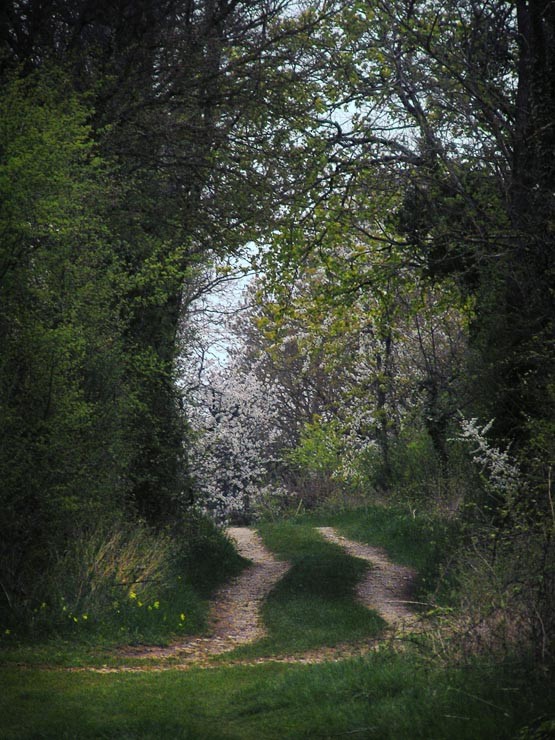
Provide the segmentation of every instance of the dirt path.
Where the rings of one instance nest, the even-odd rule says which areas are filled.
[[[311,664],[336,661],[349,657],[360,656],[380,648],[385,642],[383,636],[366,640],[359,643],[317,648],[302,654],[242,660],[234,659],[216,664],[211,660],[216,656],[221,656],[239,646],[260,639],[265,633],[260,617],[261,604],[275,583],[281,579],[290,567],[289,563],[277,560],[271,552],[266,549],[257,533],[252,529],[245,527],[228,528],[228,534],[235,541],[239,554],[253,562],[242,574],[221,589],[214,598],[210,612],[210,637],[191,637],[187,641],[165,648],[129,648],[119,655],[125,658],[150,659],[148,663],[114,667],[73,669],[97,672],[129,672],[179,670],[229,664],[253,665],[270,662]],[[321,527],[317,529],[327,539],[343,547],[350,555],[369,561],[373,566],[367,577],[358,587],[358,596],[364,605],[377,611],[391,628],[388,638],[396,638],[411,630],[417,617],[410,607],[410,591],[416,573],[409,568],[392,563],[383,550],[348,540],[329,527]]]
[[[267,550],[258,534],[252,529],[244,527],[231,527],[226,531],[234,541],[238,551],[242,556],[252,561],[252,565],[218,591],[211,605],[209,621],[211,636],[202,638],[191,638],[185,642],[165,648],[130,648],[125,651],[125,656],[136,658],[178,658],[180,663],[191,663],[200,664],[212,657],[232,650],[240,645],[261,639],[265,633],[260,617],[260,605],[276,582],[280,580],[290,567],[289,563],[277,560],[271,552]]]
[[[252,566],[229,585],[220,590],[214,602],[211,612],[211,623],[215,638],[231,640],[234,646],[258,640],[265,634],[260,617],[260,605],[274,585],[281,579],[291,566],[288,562],[278,560],[264,545],[260,537],[254,530],[244,527],[233,527],[226,530],[235,543],[240,554],[253,562]]]
[[[414,626],[417,616],[411,608],[411,593],[416,574],[411,568],[393,563],[382,548],[365,545],[348,539],[339,534],[332,527],[317,527],[318,531],[328,540],[343,547],[349,555],[359,558],[371,563],[372,567],[367,576],[358,586],[357,593],[359,600],[367,607],[375,610],[391,627],[405,631]]]

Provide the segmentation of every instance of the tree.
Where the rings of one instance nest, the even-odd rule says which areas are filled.
[[[50,558],[87,522],[114,516],[122,507],[127,491],[128,466],[131,453],[125,431],[135,400],[126,378],[119,304],[120,268],[106,241],[106,229],[103,217],[105,169],[96,155],[87,122],[88,110],[68,86],[66,77],[53,69],[19,79],[15,76],[4,80],[0,116],[3,123],[0,147],[1,232],[0,259],[0,339],[2,346],[0,377],[2,500],[2,586],[9,602],[30,602],[37,573],[46,568]]]
[[[328,275],[338,274],[333,255],[341,239],[357,237],[380,255],[381,285],[398,270],[416,271],[438,285],[453,279],[475,307],[471,334],[474,360],[467,375],[479,379],[471,387],[473,410],[485,418],[497,416],[496,433],[525,449],[531,438],[529,419],[549,419],[552,415],[553,291],[551,164],[553,104],[552,62],[553,12],[548,2],[423,3],[401,2],[355,3],[344,8],[340,21],[321,26],[314,38],[315,52],[330,73],[320,77],[320,115],[314,126],[321,143],[315,169],[309,169],[306,197],[284,216],[281,233],[266,263],[277,284],[291,282],[299,265],[310,259],[321,264]],[[353,257],[349,290],[374,292],[380,282],[361,271],[357,284],[358,259]]]
[[[192,435],[181,410],[183,399],[177,376],[181,326],[194,300],[225,276],[228,262],[240,255],[248,243],[271,229],[273,202],[290,196],[291,174],[286,165],[288,151],[294,152],[310,106],[301,75],[294,74],[321,11],[292,13],[286,1],[231,2],[227,0],[118,2],[13,0],[1,13],[0,83],[6,98],[2,106],[2,228],[0,333],[4,347],[0,377],[5,432],[6,508],[12,534],[8,540],[9,601],[18,587],[20,604],[29,601],[23,592],[80,533],[103,518],[142,521],[159,528],[178,516],[191,499],[187,460]]]
[[[285,162],[310,107],[303,78],[294,74],[310,31],[328,7],[295,15],[284,0],[237,2],[225,0],[96,3],[89,0],[57,1],[49,4],[30,0],[8,4],[3,31],[4,69],[17,65],[23,76],[49,61],[65,67],[76,91],[86,94],[91,104],[92,133],[100,153],[110,164],[110,194],[113,204],[104,212],[115,258],[122,269],[122,314],[124,353],[130,358],[126,372],[137,403],[127,431],[135,457],[129,468],[129,507],[154,524],[175,513],[186,478],[181,472],[186,464],[182,440],[188,433],[180,415],[175,373],[179,326],[192,301],[213,281],[205,277],[215,264],[237,254],[268,228],[273,201],[281,191],[286,198],[291,178]]]
[[[455,286],[433,289],[426,281],[408,272],[383,278],[380,253],[353,237],[347,247],[346,236],[337,243],[320,244],[318,256],[307,258],[294,283],[276,291],[274,282],[260,279],[250,288],[251,308],[243,313],[235,328],[241,340],[234,361],[245,372],[254,372],[258,380],[279,400],[280,412],[276,422],[280,431],[281,476],[289,477],[293,490],[305,484],[286,462],[295,459],[295,467],[314,472],[314,486],[322,490],[353,481],[368,455],[376,462],[376,450],[379,454],[379,471],[373,481],[388,491],[398,475],[399,447],[417,433],[428,434],[443,477],[447,479],[447,436],[456,421],[463,395],[462,373],[467,352],[467,330],[470,313]],[[329,464],[319,465],[326,458]]]

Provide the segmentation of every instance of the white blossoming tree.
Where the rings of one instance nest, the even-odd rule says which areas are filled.
[[[250,519],[256,511],[258,502],[269,494],[272,484],[272,469],[276,462],[279,447],[278,402],[271,386],[262,385],[253,369],[244,372],[235,361],[231,360],[223,365],[213,364],[200,376],[200,380],[189,395],[188,408],[189,422],[195,436],[190,453],[190,463],[196,486],[197,503],[218,521]],[[281,492],[275,487],[276,496]]]

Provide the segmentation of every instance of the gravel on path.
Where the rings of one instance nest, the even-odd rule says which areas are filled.
[[[357,595],[359,599],[366,607],[375,610],[392,627],[407,630],[416,623],[417,616],[411,607],[411,596],[416,575],[415,571],[409,567],[393,563],[383,549],[363,544],[346,538],[330,527],[317,527],[318,531],[329,541],[339,545],[350,555],[364,560],[370,563],[371,567],[365,579],[360,582],[357,588]]]
[[[232,650],[241,645],[259,640],[265,634],[260,615],[261,604],[274,585],[280,580],[290,567],[289,563],[277,559],[265,546],[255,530],[245,527],[229,527],[227,533],[234,542],[240,555],[251,561],[251,565],[217,592],[211,604],[209,620],[209,637],[193,637],[165,648],[153,647],[131,647],[126,649],[124,653],[126,657],[156,659],[177,657],[181,663],[202,663],[212,657]]]

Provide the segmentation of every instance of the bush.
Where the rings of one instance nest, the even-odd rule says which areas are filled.
[[[486,438],[493,422],[480,427],[476,419],[462,419],[460,439],[468,446],[477,474],[473,476],[474,490],[468,495],[462,517],[467,534],[458,554],[456,568],[460,599],[454,641],[457,651],[465,655],[489,653],[504,657],[515,653],[533,654],[544,664],[555,662],[555,533],[553,517],[546,503],[549,498],[549,478],[547,482],[547,492],[533,482],[529,464],[526,475],[516,459],[506,451],[492,445]]]
[[[293,508],[312,510],[328,502],[341,506],[345,505],[348,491],[352,490],[356,484],[353,476],[357,477],[356,464],[359,452],[353,448],[351,441],[345,431],[337,420],[323,421],[316,419],[313,423],[305,423],[298,446],[286,455],[286,471],[285,476],[288,488],[294,492],[288,504]]]
[[[0,636],[5,640],[71,635],[85,637],[95,634],[110,642],[165,642],[178,632],[199,632],[205,628],[207,612],[206,600],[217,586],[242,569],[244,562],[237,554],[230,540],[206,518],[195,513],[190,513],[164,532],[152,530],[140,523],[100,525],[93,529],[77,530],[63,552],[53,552],[43,578],[35,581],[34,589],[2,612]]]
[[[173,566],[202,596],[207,596],[224,581],[240,572],[247,562],[238,555],[232,542],[214,522],[202,513],[192,510],[179,521],[175,523],[169,531],[173,550]]]
[[[387,465],[384,460],[382,452],[378,447],[369,447],[361,453],[358,459],[358,485],[366,490],[386,493],[388,500],[408,501],[416,506],[435,507],[452,512],[459,507],[467,491],[471,491],[475,488],[476,476],[460,445],[452,443],[447,447],[448,460],[441,460],[426,429],[417,426],[407,427],[401,433],[399,437],[390,441]]]

